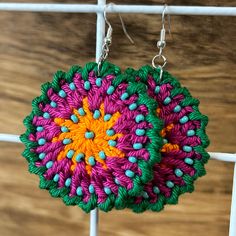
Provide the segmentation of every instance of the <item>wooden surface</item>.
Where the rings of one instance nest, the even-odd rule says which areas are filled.
[[[31,111],[31,100],[40,94],[40,84],[47,81],[51,80],[52,74],[58,69],[68,70],[71,64],[79,64],[83,65],[88,61],[93,61],[95,53],[95,28],[96,16],[92,14],[13,13],[1,12],[0,17],[0,89],[0,133],[6,133],[19,134],[25,131],[21,121]],[[212,141],[208,151],[236,152],[235,143],[236,128],[235,124],[236,114],[236,70],[235,66],[236,60],[236,17],[178,16],[172,16],[171,21],[172,40],[167,34],[167,46],[164,52],[168,59],[168,71],[179,78],[183,85],[189,88],[193,95],[199,98],[201,102],[201,111],[209,116],[210,121],[207,131]],[[138,215],[127,210],[123,211],[113,211],[107,214],[100,213],[100,235],[129,236],[156,236],[160,235],[169,236],[226,236],[228,231],[233,165],[216,161],[210,161],[206,168],[208,172],[206,176],[197,181],[195,193],[181,196],[179,205],[166,207],[165,211],[158,213],[149,212]],[[89,216],[76,207],[66,207],[60,200],[51,198],[48,192],[38,189],[38,177],[27,172],[27,162],[20,156],[24,145],[5,143],[1,142],[0,147],[0,236],[37,235],[63,236],[88,235],[89,223]],[[135,41],[135,45],[131,45],[124,35],[117,15],[110,13],[109,18],[114,28],[113,43],[109,57],[110,61],[118,65],[123,69],[129,66],[137,68],[144,64],[150,64],[152,58],[156,52],[155,44],[159,36],[160,24],[160,16],[154,15],[133,15],[125,14],[123,17],[128,31]],[[221,5],[236,6],[236,1],[204,1],[196,0],[192,1],[179,0],[166,2],[170,4],[181,5]],[[163,4],[163,1],[120,1],[114,3]],[[86,3],[95,3],[95,1],[86,1]],[[66,2],[53,0],[49,2]]]

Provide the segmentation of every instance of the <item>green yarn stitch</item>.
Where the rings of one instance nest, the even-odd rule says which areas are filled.
[[[140,213],[148,209],[155,211],[161,211],[164,207],[165,204],[177,204],[180,195],[186,192],[192,192],[194,189],[194,182],[197,178],[202,176],[206,174],[205,170],[204,165],[208,161],[210,156],[204,149],[209,145],[209,140],[205,132],[205,128],[208,122],[208,118],[200,113],[197,106],[200,102],[196,99],[191,97],[190,92],[186,88],[182,88],[179,82],[171,75],[166,71],[163,72],[162,80],[159,79],[160,72],[159,68],[154,69],[148,65],[142,67],[137,71],[131,68],[129,68],[124,72],[133,78],[133,82],[138,76],[144,84],[147,84],[147,79],[149,74],[153,77],[157,85],[161,85],[166,83],[170,83],[173,87],[171,94],[173,97],[179,94],[184,94],[185,98],[181,103],[181,106],[185,106],[192,105],[193,111],[189,116],[189,120],[199,120],[201,125],[200,129],[197,129],[196,134],[201,140],[201,145],[194,147],[194,150],[198,152],[202,156],[201,160],[195,160],[194,165],[195,172],[194,176],[190,176],[186,174],[182,177],[187,185],[181,186],[175,185],[172,190],[172,195],[167,199],[163,194],[159,194],[157,202],[153,204],[148,201],[149,200],[144,199],[141,204],[137,204],[133,203],[133,199],[130,199],[128,206],[136,213]]]
[[[144,118],[148,121],[153,123],[153,128],[147,132],[147,136],[153,141],[146,147],[150,154],[149,164],[142,160],[138,160],[139,165],[142,172],[141,176],[136,176],[133,180],[134,185],[133,188],[127,191],[124,187],[120,186],[118,191],[119,193],[117,197],[113,195],[107,197],[106,201],[98,204],[98,208],[106,212],[110,210],[114,207],[117,209],[123,209],[128,206],[128,202],[124,200],[131,196],[137,196],[143,189],[143,185],[153,178],[152,167],[155,163],[160,162],[160,154],[155,152],[158,152],[162,145],[162,138],[157,136],[162,128],[163,124],[157,118],[154,111],[157,107],[157,104],[154,100],[150,101],[150,99],[146,94],[146,87],[140,83],[137,85],[132,82],[132,78],[128,76],[120,75],[120,68],[108,62],[104,62],[100,72],[100,77],[103,77],[109,74],[113,74],[117,77],[111,82],[115,87],[120,83],[124,81],[129,83],[127,90],[130,96],[135,93],[141,94],[137,102],[139,105],[143,104],[148,108],[149,114]],[[84,81],[88,80],[88,73],[93,70],[97,74],[97,63],[92,62],[86,64],[84,68],[77,66],[72,66],[68,72],[58,71],[54,74],[52,82],[43,84],[41,88],[42,94],[34,99],[32,102],[32,111],[30,115],[25,118],[24,123],[27,129],[25,133],[20,136],[21,141],[25,144],[26,148],[22,154],[29,163],[29,171],[40,176],[40,183],[39,185],[41,189],[48,189],[52,197],[61,197],[66,205],[77,205],[83,209],[87,213],[96,207],[97,201],[96,193],[92,194],[88,202],[83,202],[80,196],[70,197],[68,196],[69,190],[68,186],[60,189],[56,189],[57,184],[52,180],[45,180],[44,175],[47,169],[46,167],[36,167],[34,162],[38,160],[38,156],[29,150],[38,146],[37,142],[33,142],[28,139],[29,133],[35,133],[36,130],[32,123],[34,116],[40,116],[44,113],[38,108],[39,103],[47,104],[49,101],[47,94],[48,89],[51,88],[56,92],[60,92],[60,81],[64,80],[67,82],[71,82],[76,72],[77,73],[81,73]]]

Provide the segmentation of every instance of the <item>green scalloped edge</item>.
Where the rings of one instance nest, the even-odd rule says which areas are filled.
[[[64,187],[60,189],[56,189],[57,185],[53,180],[46,180],[43,175],[47,171],[46,167],[35,167],[34,162],[38,160],[38,156],[34,153],[30,152],[30,149],[38,146],[37,142],[33,142],[27,139],[30,133],[35,133],[36,129],[32,124],[33,117],[42,115],[43,112],[37,107],[40,102],[49,103],[49,100],[47,96],[47,90],[52,87],[55,92],[59,92],[60,88],[59,84],[61,80],[71,82],[75,73],[81,73],[83,80],[87,81],[89,72],[93,70],[97,74],[97,63],[93,62],[89,62],[82,68],[76,65],[72,66],[68,72],[58,71],[54,74],[53,80],[51,83],[47,82],[41,86],[42,95],[35,98],[32,102],[32,111],[30,115],[25,118],[23,122],[27,129],[25,133],[20,136],[20,140],[25,144],[26,148],[22,154],[26,158],[29,163],[29,172],[39,175],[40,179],[39,187],[42,189],[48,189],[52,197],[60,197],[66,205],[77,205],[87,213],[96,207],[105,212],[109,211],[114,207],[117,209],[123,209],[127,207],[128,202],[127,200],[129,196],[138,196],[143,190],[143,185],[153,178],[152,168],[154,164],[161,161],[161,156],[158,150],[162,147],[163,143],[161,136],[157,137],[155,133],[159,133],[163,127],[163,122],[157,118],[155,112],[157,108],[157,104],[154,99],[149,98],[146,93],[146,86],[141,83],[134,83],[130,77],[122,75],[120,68],[106,61],[103,64],[100,73],[100,77],[103,77],[109,74],[113,74],[117,76],[112,82],[112,86],[117,86],[124,81],[128,82],[127,92],[131,95],[137,92],[140,96],[137,101],[138,104],[145,104],[149,110],[149,114],[144,118],[153,124],[153,128],[148,131],[147,136],[149,136],[152,142],[147,148],[150,153],[150,159],[148,163],[142,160],[138,160],[138,165],[142,172],[143,173],[141,177],[136,176],[133,180],[134,185],[132,189],[127,191],[124,187],[119,186],[117,198],[114,194],[108,196],[105,202],[97,204],[97,197],[95,193],[91,195],[90,200],[86,203],[82,201],[82,197],[77,196],[73,197],[68,197],[69,189],[70,188]]]
[[[189,120],[196,120],[196,119],[200,121],[200,128],[196,130],[196,135],[201,139],[202,145],[197,146],[193,147],[194,150],[200,154],[201,154],[202,158],[201,160],[195,160],[193,166],[196,171],[194,176],[186,175],[188,174],[183,175],[183,178],[186,184],[187,185],[181,187],[176,185],[172,188],[172,192],[171,197],[167,198],[162,194],[159,195],[159,198],[156,203],[151,203],[147,200],[144,199],[140,204],[134,204],[132,198],[129,199],[128,207],[132,209],[134,212],[139,213],[144,212],[146,209],[158,212],[162,210],[166,204],[177,204],[178,202],[179,196],[187,192],[194,192],[194,182],[197,178],[202,176],[206,174],[204,166],[208,161],[210,157],[208,153],[205,150],[210,143],[208,137],[205,132],[205,129],[208,122],[208,117],[200,113],[198,108],[199,100],[193,98],[187,88],[181,87],[181,86],[178,80],[166,71],[163,72],[162,80],[159,79],[160,69],[158,68],[153,68],[148,65],[142,67],[137,71],[131,68],[129,68],[124,72],[134,79],[137,75],[141,80],[146,85],[147,75],[152,75],[156,83],[164,84],[165,83],[170,83],[174,88],[171,92],[171,96],[174,96],[180,93],[186,96],[184,100],[181,103],[182,106],[192,105],[193,111],[189,115]]]

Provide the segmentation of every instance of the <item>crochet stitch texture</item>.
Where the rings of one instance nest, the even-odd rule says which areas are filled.
[[[130,208],[137,212],[142,212],[146,210],[160,211],[166,203],[177,203],[179,194],[193,191],[193,182],[198,177],[205,174],[204,165],[209,157],[205,149],[210,144],[204,130],[207,123],[207,117],[202,115],[198,109],[199,100],[193,99],[187,89],[180,86],[179,82],[168,73],[164,71],[162,80],[159,79],[159,70],[146,65],[137,71],[130,68],[121,74],[120,68],[108,62],[103,63],[99,76],[97,76],[97,63],[86,63],[84,68],[74,65],[67,73],[59,71],[55,74],[52,82],[42,85],[42,95],[32,101],[33,112],[23,120],[27,130],[21,137],[21,141],[25,144],[26,148],[23,155],[29,163],[29,171],[40,176],[40,188],[47,189],[53,197],[61,197],[66,205],[79,205],[86,213],[97,207],[106,212],[114,208],[119,209]]]

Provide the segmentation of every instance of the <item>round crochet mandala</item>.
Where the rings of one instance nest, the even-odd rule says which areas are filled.
[[[160,80],[160,70],[147,66],[143,66],[140,70],[136,71],[132,69],[127,69],[125,73],[132,77],[135,82],[140,81],[147,85],[148,95],[156,100],[158,104],[156,112],[157,116],[162,119],[164,123],[164,127],[160,133],[163,139],[163,145],[160,151],[162,157],[160,163],[155,164],[153,169],[154,177],[149,183],[145,184],[144,189],[140,196],[130,198],[128,206],[136,212],[142,212],[149,209],[156,211],[162,210],[165,204],[177,204],[179,195],[186,192],[192,192],[194,189],[193,182],[199,177],[205,174],[204,164],[208,161],[209,156],[205,149],[209,144],[209,140],[205,132],[205,127],[208,122],[208,118],[200,113],[198,109],[199,101],[191,96],[190,92],[185,88],[181,87],[180,83],[171,75],[164,70],[161,82]]]
[[[77,205],[87,212],[97,207],[104,211],[108,211],[113,208],[122,209],[128,206],[130,198],[141,195],[144,185],[153,179],[153,173],[155,177],[153,181],[160,181],[153,166],[161,161],[160,156],[160,148],[167,150],[167,146],[162,147],[163,143],[162,135],[162,121],[156,116],[157,104],[152,98],[147,95],[147,88],[143,83],[132,81],[128,75],[122,75],[119,68],[106,61],[101,68],[100,77],[96,76],[97,72],[97,63],[89,63],[83,68],[74,65],[67,74],[61,71],[56,73],[52,82],[42,85],[42,95],[34,99],[32,103],[33,110],[31,114],[25,118],[24,123],[27,128],[26,134],[21,135],[21,141],[25,144],[26,148],[22,155],[29,161],[29,171],[40,176],[40,188],[47,189],[53,197],[61,197],[66,205]],[[199,138],[189,138],[185,145],[188,149],[199,144]],[[187,174],[193,175],[194,169],[185,164],[182,170]],[[174,179],[170,176],[171,184],[183,184],[182,176]],[[169,197],[171,190],[166,190],[161,185],[159,189]],[[176,134],[169,140],[169,129],[166,139],[176,144]],[[192,130],[199,126],[200,122],[194,122],[189,126]],[[142,203],[142,198],[136,198],[134,204],[134,209],[138,203]],[[179,112],[183,115],[185,110],[190,111],[191,107]],[[188,153],[184,156],[191,158],[192,152]],[[149,188],[144,190],[149,194]],[[194,113],[189,119],[194,118]],[[197,158],[201,157],[200,152]],[[162,111],[163,115],[167,113]],[[192,139],[193,143],[189,144]]]

